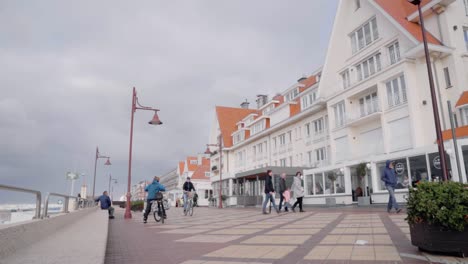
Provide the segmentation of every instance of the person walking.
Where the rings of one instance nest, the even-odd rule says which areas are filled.
[[[304,189],[301,184],[303,177],[301,172],[297,172],[292,185],[291,190],[292,191],[294,196],[296,199],[296,201],[292,207],[292,211],[295,212],[295,208],[298,204],[299,206],[300,212],[305,212],[303,209],[303,203]]]
[[[146,225],[148,216],[151,211],[152,203],[150,202],[157,200],[157,193],[165,191],[165,187],[161,184],[159,182],[160,178],[156,176],[155,175],[153,182],[145,187],[145,192],[148,192],[146,208],[143,221]],[[162,210],[163,217],[166,218],[166,214],[165,211],[164,206],[160,206],[160,203],[158,203],[158,210]]]
[[[265,181],[265,190],[264,188],[265,195],[265,199],[262,208],[263,214],[269,214],[266,212],[266,208],[268,201],[270,201],[278,214],[279,214],[279,211],[276,205],[274,195],[274,191],[272,179],[272,174],[273,174],[271,170],[267,170],[267,175]]]
[[[103,195],[102,195],[95,200],[95,201],[100,203],[100,206],[102,210],[108,210],[109,218],[109,219],[113,219],[114,217],[114,209],[111,205],[111,201],[106,190],[105,192],[104,190]]]
[[[387,207],[387,212],[390,213],[393,207],[394,209],[395,207],[396,213],[400,213],[403,209],[400,209],[395,197],[395,188],[397,184],[397,179],[394,167],[394,161],[387,160],[386,162],[386,166],[383,172],[381,179],[384,182],[389,194],[389,199]]]
[[[279,211],[281,211],[282,206],[284,199],[285,201],[283,193],[285,192],[287,188],[286,187],[286,173],[282,173],[281,176],[279,184],[280,199],[279,206]],[[284,208],[285,212],[288,212],[288,208],[286,204],[286,202]]]

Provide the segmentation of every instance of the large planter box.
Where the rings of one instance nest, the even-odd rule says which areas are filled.
[[[463,232],[447,230],[439,226],[430,225],[425,223],[421,223],[417,224],[410,224],[411,241],[413,245],[417,247],[421,250],[435,253],[454,254],[464,257],[468,256],[468,228],[467,226]]]
[[[358,197],[358,206],[370,206],[371,202],[370,201],[370,197],[368,196],[366,197]]]

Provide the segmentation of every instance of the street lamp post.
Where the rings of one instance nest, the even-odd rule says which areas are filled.
[[[133,131],[134,115],[137,110],[146,110],[155,112],[152,120],[147,123],[154,125],[161,125],[162,123],[159,118],[157,114],[159,110],[154,108],[143,106],[139,103],[135,87],[133,87],[132,103],[131,110],[131,120],[130,133],[129,156],[128,174],[127,193],[126,208],[124,218],[128,219],[132,218],[130,202],[131,194],[131,174],[132,152]]]
[[[110,158],[111,157],[107,156],[100,155],[98,148],[99,147],[96,147],[95,162],[94,177],[93,184],[93,188],[92,197],[94,200],[95,194],[95,185],[96,179],[97,163],[98,159],[103,158],[107,158],[107,160],[104,165],[108,166],[112,164],[110,162]]]
[[[110,196],[111,198],[112,196],[111,185],[111,181],[114,181],[114,183],[117,183],[117,179],[113,178],[112,177],[110,173],[109,176],[109,183],[108,188]]]
[[[221,135],[219,135],[218,140],[218,144],[207,144],[207,149],[205,152],[205,154],[211,154],[211,152],[209,148],[209,146],[214,146],[219,147],[219,156],[220,154],[219,160],[220,158],[219,167],[220,176],[219,189],[219,208],[223,208],[222,203],[222,140]]]
[[[430,58],[425,29],[423,15],[421,9],[421,0],[408,0],[408,2],[418,7],[419,18],[421,27],[424,48],[430,87],[434,119],[436,132],[438,148],[444,181],[447,181],[448,177],[446,160],[441,128],[440,124],[440,120],[439,116],[437,99],[435,90],[433,77],[432,70],[430,62]]]

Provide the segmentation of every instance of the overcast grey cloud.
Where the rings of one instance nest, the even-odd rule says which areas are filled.
[[[86,182],[92,181],[95,147],[99,146],[102,154],[111,155],[112,167],[105,167],[100,159],[96,188],[98,193],[107,188],[107,176],[110,172],[119,182],[116,189],[123,194],[127,175],[131,93],[132,86],[136,87],[142,104],[159,108],[163,126],[154,127],[147,124],[153,114],[149,112],[136,112],[134,142],[133,180],[137,181],[170,171],[183,156],[202,152],[207,141],[215,105],[237,106],[247,98],[253,104],[256,94],[279,92],[293,84],[301,75],[310,73],[323,64],[338,1],[313,0],[293,1],[217,1],[213,0],[195,1],[25,1],[12,1],[0,2],[0,183],[63,193],[68,192],[65,171],[76,170],[86,173]],[[2,202],[12,198],[3,193]]]

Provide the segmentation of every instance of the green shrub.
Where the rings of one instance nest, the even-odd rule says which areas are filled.
[[[410,188],[407,206],[408,214],[407,220],[409,224],[420,223],[424,223],[441,226],[451,230],[463,231],[468,225],[468,185],[455,182],[446,182],[441,183],[435,182],[422,182],[417,185],[417,188]]]
[[[134,211],[143,211],[144,205],[144,201],[132,201],[131,204],[131,210]]]

